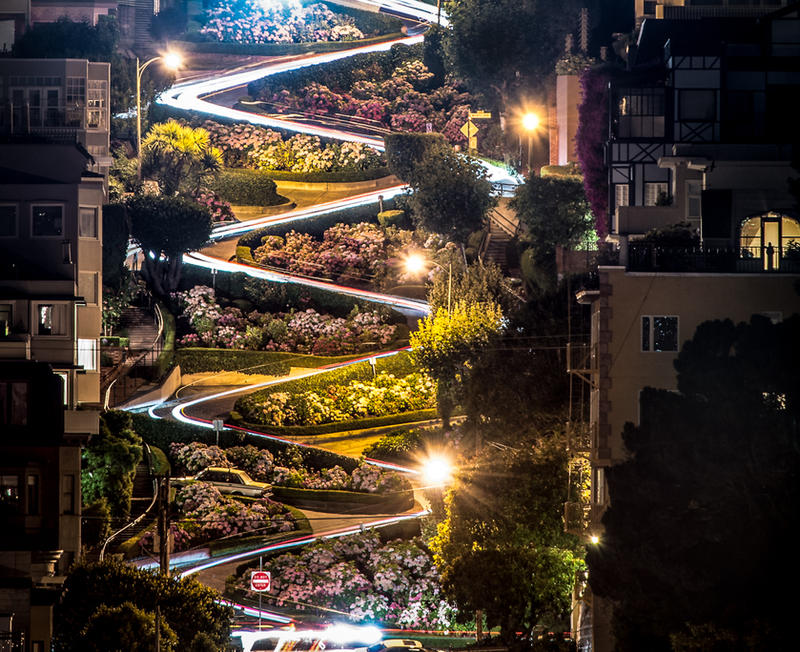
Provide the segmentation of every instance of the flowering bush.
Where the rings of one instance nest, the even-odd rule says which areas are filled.
[[[252,422],[275,426],[294,425],[308,425],[348,421],[370,416],[382,416],[431,408],[435,407],[435,383],[427,376],[420,373],[411,374],[403,378],[396,378],[393,374],[381,373],[371,381],[352,380],[346,385],[330,385],[325,390],[305,392],[291,395],[283,392],[272,393],[263,401],[243,401],[240,407],[246,419]]]
[[[275,485],[310,489],[347,490],[369,493],[389,493],[410,490],[411,484],[400,474],[363,462],[350,474],[338,465],[317,471],[307,469],[299,465],[292,467],[274,465],[273,457],[269,452],[250,445],[230,448],[223,450],[215,446],[208,446],[199,442],[185,444],[174,442],[169,446],[171,455],[181,467],[194,474],[210,466],[231,466],[244,470],[254,479]],[[193,508],[194,493],[189,492],[190,508]],[[199,488],[198,494],[205,495]],[[194,483],[194,487],[203,483]]]
[[[345,611],[354,622],[381,621],[387,625],[407,629],[449,629],[454,625],[457,613],[455,607],[443,600],[439,586],[439,577],[430,554],[419,540],[405,541],[397,540],[381,545],[379,534],[369,531],[330,541],[322,541],[306,547],[300,552],[281,555],[269,561],[273,577],[272,593],[267,597],[278,606],[289,604],[301,610],[307,603]],[[249,593],[249,573],[245,572],[235,580],[231,588]]]
[[[230,497],[224,496],[211,483],[195,482],[179,489],[176,495],[175,502],[179,515],[180,521],[172,526],[176,550],[181,550],[219,538],[257,531],[262,534],[290,531],[296,529],[296,523],[292,515],[285,506],[267,499],[260,499],[246,504]],[[147,548],[153,545],[153,532],[148,532],[140,540],[140,546]]]
[[[326,355],[353,353],[385,345],[394,339],[397,327],[386,323],[380,313],[375,311],[361,312],[355,311],[345,319],[318,313],[312,309],[298,312],[269,314],[253,311],[245,315],[239,308],[229,306],[223,309],[217,304],[214,290],[205,286],[196,286],[189,291],[177,293],[175,297],[182,309],[181,316],[195,332],[184,335],[177,341],[180,346],[203,346],[238,349],[290,351]]]
[[[300,172],[313,172],[355,170],[364,170],[385,165],[383,155],[367,145],[360,143],[330,143],[323,145],[318,137],[302,134],[298,134],[284,140],[279,133],[263,127],[244,123],[224,124],[208,120],[202,125],[209,132],[211,141],[221,152],[226,165],[230,167],[246,167],[258,169]],[[307,90],[303,100],[307,109],[313,113],[325,113],[337,110],[339,100],[324,85]],[[276,100],[283,100],[282,94]]]
[[[234,220],[235,216],[229,203],[221,198],[215,191],[207,189],[200,189],[195,196],[195,200],[202,206],[208,209],[214,222]]]
[[[467,122],[471,95],[460,91],[457,83],[449,83],[430,91],[426,89],[427,82],[434,76],[420,59],[411,59],[400,64],[384,79],[373,70],[356,71],[352,76],[358,78],[349,89],[332,88],[317,82],[311,82],[294,93],[284,88],[270,90],[267,85],[260,97],[272,103],[278,111],[300,110],[310,114],[327,113],[344,113],[379,122],[392,129],[417,132],[430,130],[442,132],[454,144],[462,144],[467,141],[459,129]]]
[[[348,41],[364,38],[363,33],[354,26],[352,19],[343,15],[336,14],[323,4],[302,5],[298,0],[283,0],[279,2],[271,0],[217,0],[206,12],[206,23],[200,32],[214,40],[241,43],[280,43],[326,41]]]

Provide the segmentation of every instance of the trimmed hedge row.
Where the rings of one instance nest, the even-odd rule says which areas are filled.
[[[357,508],[359,512],[372,513],[376,511],[385,512],[405,511],[413,507],[414,502],[413,491],[409,490],[387,496],[383,494],[358,492],[342,490],[324,490],[277,486],[272,487],[273,498],[280,502],[288,503],[303,508],[325,511],[337,512],[350,508]]]
[[[173,41],[172,45],[184,52],[203,54],[249,55],[271,56],[301,54],[312,52],[333,52],[350,49],[354,47],[379,43],[403,37],[400,31],[353,41],[324,41],[301,43],[237,43],[214,41],[191,40]]]
[[[369,417],[353,421],[328,423],[324,424],[288,426],[275,426],[246,422],[236,409],[230,413],[230,422],[237,425],[253,430],[262,431],[278,436],[310,436],[383,427],[388,426],[412,424],[437,418],[437,409],[428,409],[394,414],[377,417]]]
[[[274,180],[314,183],[352,183],[373,180],[383,178],[391,174],[388,167],[382,166],[361,170],[350,170],[303,172],[295,172],[283,170],[260,170]],[[251,106],[246,109],[252,111]]]
[[[310,469],[319,470],[338,465],[350,474],[358,465],[358,460],[326,450],[286,443],[235,430],[228,429],[220,432],[219,439],[220,447],[225,448],[249,444],[261,449],[267,450],[274,455],[281,455],[290,452],[299,454],[303,465]],[[210,445],[215,444],[215,432],[211,429],[164,419],[156,420],[144,414],[131,413],[133,428],[147,443],[168,452],[171,442],[188,443],[196,441]]]
[[[216,178],[212,183],[212,189],[218,193],[224,200],[237,205],[269,206],[284,203],[285,199],[277,193],[276,185],[269,174],[261,170],[241,169],[233,169],[227,168],[220,171]]]
[[[287,375],[292,367],[314,368],[345,361],[358,356],[353,355],[335,356],[317,356],[284,352],[190,347],[176,350],[175,362],[181,367],[182,374],[187,374],[214,371],[240,371],[245,373],[274,375],[278,376]]]
[[[306,233],[320,240],[326,230],[338,224],[353,224],[364,222],[378,224],[377,215],[380,209],[378,201],[360,206],[329,212],[309,218],[265,227],[248,232],[239,239],[238,246],[248,247],[252,250],[262,245],[262,238],[269,235],[276,235],[283,236],[290,231],[294,230],[300,233]],[[385,211],[391,209],[394,204],[393,198],[383,201]]]

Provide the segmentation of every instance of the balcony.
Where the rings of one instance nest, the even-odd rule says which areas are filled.
[[[0,336],[0,359],[7,360],[31,360],[31,338],[30,334],[8,334],[10,335]]]
[[[618,206],[616,210],[616,234],[624,235],[635,234],[645,234],[651,230],[671,226],[685,219],[677,206]]]
[[[761,251],[762,247],[714,248],[665,247],[644,243],[631,242],[629,246],[627,271],[648,272],[700,273],[800,274],[800,257],[791,254],[786,255],[773,251],[768,254]]]
[[[107,128],[107,111],[102,108],[88,107],[84,105],[60,106],[34,106],[29,104],[19,105],[6,103],[0,106],[0,132],[15,134],[36,134],[52,137],[74,138],[74,134],[79,130]]]

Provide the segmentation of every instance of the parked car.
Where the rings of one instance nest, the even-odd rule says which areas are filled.
[[[267,494],[271,488],[270,484],[253,480],[245,471],[233,468],[217,467],[209,467],[190,477],[173,478],[173,484],[180,486],[199,481],[212,484],[222,493],[234,495],[253,497],[261,497]]]

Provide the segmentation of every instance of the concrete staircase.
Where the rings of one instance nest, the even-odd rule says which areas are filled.
[[[126,329],[130,340],[129,348],[132,352],[149,350],[152,346],[156,338],[158,333],[155,319],[152,313],[143,308],[135,307],[129,307],[123,311],[121,319],[121,328]]]
[[[497,206],[489,213],[489,233],[481,252],[484,261],[489,261],[498,265],[504,272],[508,272],[508,265],[507,252],[509,244],[520,231],[520,224],[515,213],[508,205],[508,198],[501,197]]]

